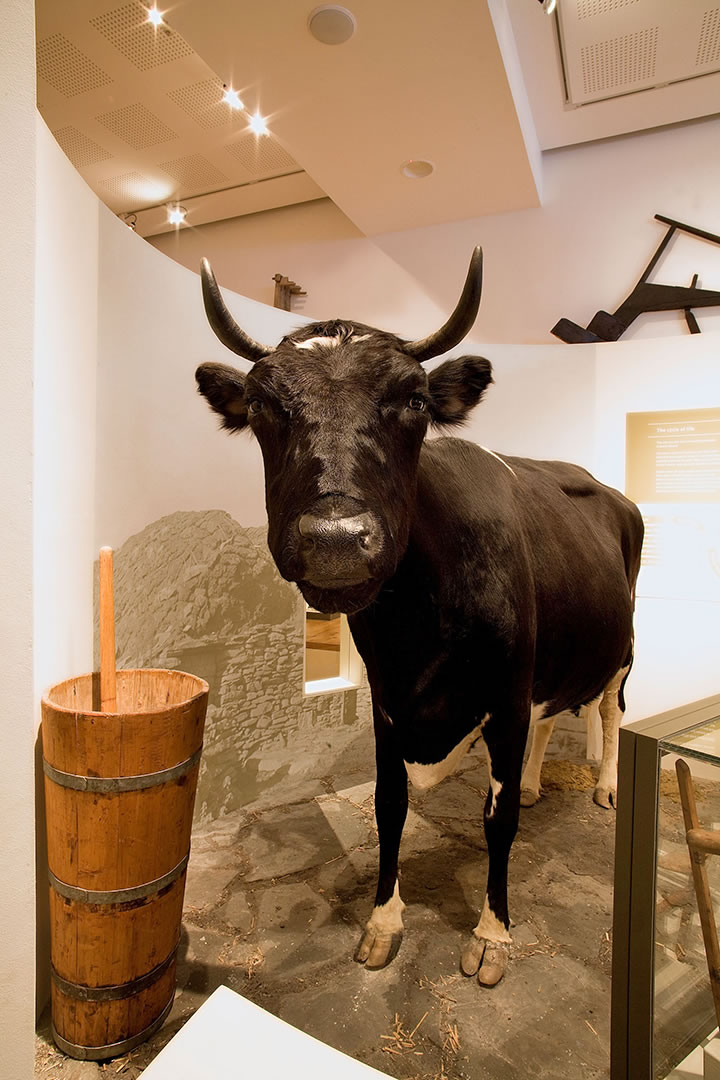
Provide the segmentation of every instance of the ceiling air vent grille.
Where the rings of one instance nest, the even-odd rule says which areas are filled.
[[[183,188],[197,191],[214,187],[229,182],[229,178],[204,157],[198,153],[173,160],[159,163],[159,167],[166,171],[169,175],[176,179]]]
[[[93,90],[113,82],[113,78],[95,64],[62,34],[54,34],[37,43],[37,73],[57,91],[65,96],[70,97]]]
[[[268,136],[258,137],[250,133],[227,145],[226,149],[253,177],[273,175],[299,168],[297,163],[280,145],[277,141]]]
[[[141,149],[174,139],[177,135],[142,104],[136,103],[100,115],[94,118],[119,138],[135,149]]]
[[[626,87],[653,78],[655,70],[658,28],[654,27],[617,38],[598,42],[581,50],[584,90],[587,95],[594,95],[601,91]]]
[[[720,7],[704,12],[699,39],[696,63],[700,66],[720,61]]]
[[[589,18],[609,13],[623,7],[640,2],[640,0],[577,0],[577,14],[579,19]]]
[[[714,73],[720,71],[720,0],[563,0],[556,8],[564,78],[569,103],[576,105],[584,105],[700,77],[718,81]]]
[[[232,124],[233,120],[238,122],[241,118],[239,113],[230,109],[222,100],[223,86],[219,79],[212,78],[178,88],[166,94],[172,101],[202,127],[210,129]]]
[[[67,125],[52,132],[54,137],[66,155],[78,169],[103,161],[109,160],[114,155],[88,137],[72,125]]]
[[[194,51],[183,38],[163,24],[157,28],[147,20],[147,7],[137,0],[90,20],[90,24],[100,33],[107,38],[116,49],[139,69],[143,71],[192,55]]]

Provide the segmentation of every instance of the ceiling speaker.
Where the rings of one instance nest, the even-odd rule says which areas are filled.
[[[321,5],[313,10],[308,17],[308,28],[311,34],[321,43],[331,45],[343,44],[351,38],[356,28],[356,21],[354,16],[348,9],[335,5]]]

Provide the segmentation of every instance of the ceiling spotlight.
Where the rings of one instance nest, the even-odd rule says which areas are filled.
[[[401,168],[402,174],[409,178],[418,179],[422,179],[427,177],[433,173],[435,167],[433,163],[427,160],[421,159],[409,159]]]
[[[552,14],[556,7],[557,0],[539,0],[543,11],[548,15]]]
[[[244,108],[244,104],[240,98],[238,92],[230,87],[225,86],[222,100],[234,110],[240,110]]]
[[[157,27],[163,24],[163,14],[154,6],[148,10],[147,17],[147,21],[151,23],[153,26]]]
[[[186,208],[178,204],[171,205],[168,205],[168,223],[174,225],[180,225],[186,223],[185,221],[187,212]]]
[[[351,38],[356,28],[356,18],[348,9],[337,5],[325,4],[313,9],[308,17],[308,30],[319,42],[329,45],[336,45],[343,44]]]
[[[258,113],[256,113],[249,118],[249,128],[257,135],[264,135],[269,134],[266,120]]]

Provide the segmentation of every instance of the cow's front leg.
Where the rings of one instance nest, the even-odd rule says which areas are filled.
[[[507,885],[509,853],[517,830],[519,817],[521,768],[527,729],[522,723],[505,723],[493,715],[482,728],[487,749],[490,783],[484,810],[484,825],[488,851],[488,874],[486,894],[480,919],[461,957],[461,969],[467,976],[477,973],[479,984],[490,987],[498,984],[506,969],[510,942]]]
[[[379,842],[379,875],[374,909],[366,925],[362,940],[356,953],[356,959],[370,968],[381,968],[391,961],[399,948],[403,929],[402,914],[405,906],[400,897],[398,885],[398,859],[400,842],[408,808],[407,774],[402,757],[398,750],[391,722],[382,709],[373,703],[373,714],[375,731],[377,772],[375,794],[375,812]]]

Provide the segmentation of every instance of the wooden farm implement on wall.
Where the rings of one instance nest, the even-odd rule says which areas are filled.
[[[697,289],[698,274],[694,275],[691,285],[686,287],[654,283],[647,280],[673,237],[678,230],[720,245],[720,236],[682,223],[656,213],[655,219],[666,224],[669,228],[635,287],[618,309],[613,314],[599,310],[585,329],[571,320],[563,318],[556,323],[551,332],[566,343],[587,343],[616,341],[639,315],[649,312],[675,310],[683,311],[691,334],[699,333],[700,329],[692,310],[699,307],[720,306],[720,291]]]

